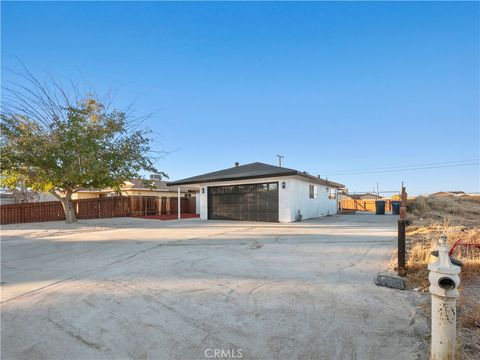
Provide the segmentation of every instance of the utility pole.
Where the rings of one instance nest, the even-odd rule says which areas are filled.
[[[377,193],[377,197],[379,194],[378,181],[376,184]]]
[[[282,167],[282,159],[285,157],[282,155],[277,155],[279,154],[275,155],[278,157],[279,165],[279,167]]]

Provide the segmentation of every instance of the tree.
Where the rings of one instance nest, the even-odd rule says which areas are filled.
[[[114,110],[110,111],[93,95],[72,99],[65,90],[53,82],[49,85],[40,82],[25,68],[25,74],[21,74],[27,85],[19,84],[16,88],[8,87],[3,88],[0,124],[1,187],[15,188],[20,183],[34,191],[43,191],[50,192],[62,202],[67,222],[71,223],[76,221],[75,211],[71,196],[82,188],[93,189],[109,188],[118,189],[129,178],[139,177],[142,171],[165,174],[156,170],[149,155],[151,139],[146,131],[138,128],[134,121],[128,121],[127,113]]]

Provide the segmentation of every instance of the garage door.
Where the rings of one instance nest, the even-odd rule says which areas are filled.
[[[233,220],[256,221],[278,222],[278,182],[266,183],[228,186],[208,187],[208,218],[214,220]]]

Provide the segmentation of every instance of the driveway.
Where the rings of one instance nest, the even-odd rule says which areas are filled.
[[[288,224],[189,220],[167,221],[124,218],[82,221],[72,226],[57,222],[2,226],[1,350],[3,359],[233,359],[405,359],[424,358],[423,342],[428,333],[426,319],[417,308],[422,294],[377,287],[371,282],[376,273],[387,266],[396,243],[396,218],[392,216],[344,215]]]

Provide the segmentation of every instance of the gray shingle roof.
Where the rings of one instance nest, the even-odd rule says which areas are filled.
[[[184,185],[191,184],[204,183],[222,181],[242,180],[259,178],[263,178],[285,176],[292,176],[296,175],[308,178],[310,181],[333,187],[344,187],[344,185],[309,175],[309,174],[292,169],[275,166],[259,162],[255,162],[249,164],[237,166],[222,170],[208,173],[188,178],[167,183],[168,186]]]

